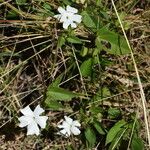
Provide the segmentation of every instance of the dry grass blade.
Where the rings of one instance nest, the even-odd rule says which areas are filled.
[[[146,129],[148,141],[149,146],[150,148],[150,132],[148,122],[148,118],[146,106],[146,100],[143,88],[139,74],[137,66],[135,60],[133,52],[126,34],[121,20],[119,16],[118,12],[114,3],[114,0],[110,0],[112,1],[112,4],[113,6],[118,19],[123,32],[125,38],[131,53],[131,55],[133,62],[136,73],[136,75],[138,82],[140,90],[140,92],[142,103],[144,115]]]
[[[28,61],[37,55],[41,53],[47,49],[51,47],[50,45],[48,46],[45,48],[44,48],[38,52],[27,59],[14,67],[11,69],[5,72],[4,72],[2,76],[0,76],[0,79],[7,75],[8,74],[22,65],[26,64],[27,62]]]
[[[76,63],[80,76],[81,82],[87,97],[88,99],[88,96],[86,88],[84,83],[82,74],[79,66],[77,58],[75,52],[74,48],[72,48],[74,58],[75,58]]]
[[[1,6],[12,1],[13,0],[8,0],[8,1],[1,3],[0,6]]]
[[[19,10],[9,3],[8,2],[4,4],[15,12],[22,16],[23,17],[32,19],[43,20],[43,18],[36,15],[30,14],[28,14],[20,10]]]

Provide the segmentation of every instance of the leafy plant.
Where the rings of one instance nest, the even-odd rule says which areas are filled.
[[[88,127],[85,131],[85,136],[87,140],[87,147],[90,148],[94,147],[96,141],[96,137],[95,133],[92,128]]]
[[[0,42],[1,49],[0,56],[0,81],[1,97],[0,109],[1,107],[0,116],[6,117],[10,116],[12,122],[17,123],[18,113],[21,108],[27,105],[31,105],[31,108],[38,104],[42,103],[46,109],[46,115],[50,116],[48,120],[47,129],[42,131],[40,137],[33,142],[35,146],[30,149],[45,149],[49,142],[51,149],[100,149],[117,150],[130,148],[132,150],[142,150],[146,147],[145,134],[140,134],[142,126],[137,120],[135,103],[132,99],[135,95],[138,101],[140,98],[135,89],[136,83],[134,71],[131,59],[129,55],[130,50],[120,28],[120,24],[112,7],[111,1],[95,0],[55,0],[51,1],[37,0],[21,0],[9,1],[0,0],[1,4],[0,15],[0,29],[1,33]],[[145,7],[148,7],[147,1],[139,2],[132,1],[128,3],[124,0],[115,2],[116,7],[118,8],[119,16],[123,23],[124,28],[131,41],[132,47],[137,46],[134,51],[136,57],[137,65],[140,69],[140,73],[143,83],[149,83],[149,75],[147,58],[148,48],[148,39],[147,18],[147,12],[144,12],[144,3],[146,3]],[[79,121],[78,123],[79,131],[67,138],[57,134],[57,130],[58,120],[67,115]],[[72,124],[66,125],[68,120],[73,123],[71,119],[66,120],[63,124],[64,129],[69,133],[72,129]],[[134,80],[133,85],[125,86],[122,81],[128,81],[128,78]],[[144,88],[147,95],[147,100],[149,97],[148,93],[149,86],[146,84]],[[0,125],[4,126],[5,119],[0,118]],[[75,8],[67,10],[67,14],[65,14],[67,5]],[[142,7],[142,19],[138,20],[141,9]],[[142,22],[141,26],[136,26],[137,22]],[[143,121],[143,114],[138,116]],[[135,27],[131,31],[131,24]],[[25,132],[19,129],[19,133],[23,132],[21,135]],[[41,148],[39,145],[40,140],[42,144]],[[64,28],[64,24],[69,28]],[[59,17],[56,17],[59,12]],[[138,6],[141,6],[139,10]]]
[[[110,43],[111,45],[112,46],[108,49],[106,50],[110,53],[115,55],[128,54],[130,51],[126,41],[125,38],[118,34],[114,32],[107,29],[107,28],[104,27],[102,28],[98,31],[98,37],[100,41],[101,39],[101,43],[102,41],[106,41]]]
[[[108,144],[113,141],[113,140],[117,134],[121,131],[123,126],[126,124],[125,120],[121,120],[119,121],[108,131],[105,144],[107,145]]]
[[[93,60],[94,59],[90,58],[86,60],[81,64],[80,68],[81,72],[81,74],[85,77],[86,77],[90,76],[91,78],[92,72]]]

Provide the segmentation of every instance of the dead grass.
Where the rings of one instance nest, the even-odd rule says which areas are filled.
[[[49,149],[65,149],[65,144],[71,143],[70,139],[62,139],[58,136],[57,140],[52,139],[54,135],[51,136],[50,133],[43,133],[46,138],[40,137],[26,137],[24,131],[18,128],[16,124],[12,120],[17,120],[20,108],[21,108],[29,104],[35,105],[42,102],[48,85],[62,72],[66,69],[67,64],[70,58],[68,54],[62,50],[57,48],[57,38],[60,31],[57,29],[53,20],[47,21],[48,20],[34,21],[17,20],[15,21],[0,22],[0,49],[2,53],[0,55],[0,125],[0,145],[2,150],[6,149],[10,150],[29,149],[33,150],[38,149],[48,150]],[[118,57],[111,57],[111,59],[115,64],[115,65],[108,67],[102,77],[100,77],[100,83],[96,84],[104,84],[110,88],[114,94],[110,97],[106,97],[107,101],[103,103],[99,103],[98,105],[102,105],[106,108],[110,106],[119,108],[125,112],[124,117],[128,118],[131,113],[136,112],[144,127],[143,107],[141,105],[138,83],[136,79],[136,75],[132,63],[132,59],[129,54],[128,56]],[[134,5],[134,3],[127,3],[123,5],[120,0],[117,4],[118,10],[127,11],[126,21],[131,23],[130,29],[127,30],[127,35],[131,44],[135,58],[145,94],[148,106],[147,107],[149,110],[150,91],[149,93],[150,83],[150,44],[149,31],[150,33],[149,24],[149,17],[150,13],[149,8],[149,2],[142,1],[142,3],[138,2]],[[67,86],[78,91],[83,91],[83,89],[91,93],[95,93],[97,87],[85,80],[83,78],[79,79],[79,74],[69,79],[75,84],[67,84],[69,80],[65,80],[63,86]],[[62,115],[60,113],[52,112],[47,111],[48,114],[54,122]],[[76,31],[76,34],[87,38],[88,32],[82,30],[80,31]],[[1,6],[5,7],[5,12],[13,6],[6,2],[0,4]],[[25,14],[20,11],[20,16],[26,16],[26,18],[32,18],[35,16]],[[141,135],[146,142],[145,130],[141,130]],[[31,33],[26,31],[31,27]],[[51,130],[57,124],[54,123]],[[81,84],[84,88],[80,90]],[[54,3],[55,8],[58,3]],[[40,27],[36,30],[34,29],[38,26]],[[90,103],[89,107],[93,104],[94,103]],[[107,118],[103,120],[107,122]],[[10,127],[10,131],[6,130]]]

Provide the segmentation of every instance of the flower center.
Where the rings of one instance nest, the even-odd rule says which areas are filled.
[[[33,116],[33,119],[36,123],[36,118],[37,117]]]

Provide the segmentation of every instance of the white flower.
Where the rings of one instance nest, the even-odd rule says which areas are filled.
[[[62,134],[66,136],[67,137],[69,137],[71,134],[78,135],[80,134],[80,130],[77,128],[81,126],[81,125],[77,120],[73,121],[74,120],[66,116],[64,116],[65,120],[65,121],[62,122],[62,125],[58,125],[58,128],[61,128],[63,130],[59,130],[61,131],[57,134]]]
[[[19,127],[23,127],[27,126],[27,135],[32,135],[34,134],[39,135],[40,131],[38,125],[42,128],[45,128],[47,119],[49,118],[45,116],[39,116],[40,114],[44,112],[44,111],[40,106],[39,104],[35,109],[34,111],[31,110],[29,106],[27,106],[23,109],[20,110],[21,112],[24,116],[21,116],[19,119],[20,122]]]
[[[53,16],[56,18],[60,20],[60,22],[64,23],[63,24],[63,27],[64,29],[68,29],[68,27],[70,24],[72,28],[76,28],[77,27],[77,23],[80,23],[81,21],[82,16],[77,14],[78,10],[70,6],[67,6],[65,11],[64,7],[63,9],[62,7],[58,7],[58,11],[60,14]]]

